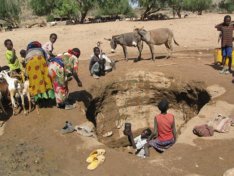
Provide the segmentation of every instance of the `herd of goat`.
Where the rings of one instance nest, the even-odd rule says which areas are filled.
[[[6,102],[6,98],[7,100],[10,94],[10,98],[13,110],[13,114],[15,115],[17,114],[16,110],[18,106],[19,102],[18,104],[17,98],[19,97],[21,100],[22,107],[25,115],[29,112],[31,111],[31,106],[32,102],[31,101],[31,97],[29,91],[29,81],[27,80],[23,82],[20,82],[17,78],[13,77],[10,77],[10,71],[4,70],[3,69],[0,73],[0,110],[5,114],[7,114],[6,110],[5,110],[3,105],[2,102]],[[25,107],[25,96],[27,97],[29,106],[29,110],[27,111]],[[5,100],[5,101],[3,100],[4,98]]]

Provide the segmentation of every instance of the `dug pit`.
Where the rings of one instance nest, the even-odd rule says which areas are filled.
[[[163,98],[167,98],[170,103],[170,113],[174,114],[178,133],[180,135],[181,128],[192,118],[197,115],[202,107],[210,101],[210,94],[206,91],[204,82],[199,82],[193,81],[186,83],[172,77],[166,77],[163,73],[157,72],[152,73],[142,72],[133,72],[126,75],[126,77],[118,81],[110,83],[102,88],[101,90],[91,103],[87,111],[87,117],[95,123],[98,140],[109,147],[115,148],[124,147],[129,145],[127,138],[123,134],[124,123],[127,122],[131,123],[134,136],[139,135],[142,130],[148,127],[153,128],[153,122],[155,115],[159,113],[157,106],[158,102]],[[105,138],[105,134],[109,134],[109,136]]]

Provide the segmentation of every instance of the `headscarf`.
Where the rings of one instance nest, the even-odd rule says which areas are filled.
[[[45,52],[42,48],[42,47],[41,43],[37,41],[32,41],[34,42],[30,42],[27,47],[27,54],[25,60],[27,63],[33,56],[37,55],[41,55],[45,58],[47,58],[47,56]]]
[[[78,58],[80,55],[80,49],[78,48],[72,48],[74,49],[70,49],[69,48],[68,53],[74,55]]]
[[[32,41],[34,42],[30,42],[27,47],[27,50],[35,48],[41,48],[42,47],[41,43],[40,43],[37,41]]]

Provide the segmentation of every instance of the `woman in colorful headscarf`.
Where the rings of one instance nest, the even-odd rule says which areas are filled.
[[[53,99],[55,98],[53,89],[51,81],[48,72],[48,67],[46,61],[46,55],[39,42],[35,41],[30,43],[29,42],[27,49],[27,54],[25,59],[26,67],[26,72],[28,76],[29,80],[29,88],[30,94],[35,97],[34,98],[35,102],[37,102],[42,99]]]
[[[49,65],[49,74],[52,81],[56,99],[57,107],[60,108],[67,109],[65,110],[74,109],[72,108],[76,107],[69,103],[68,98],[69,91],[68,88],[68,81],[72,79],[72,77],[75,79],[79,87],[81,87],[82,83],[79,78],[77,73],[78,69],[78,59],[80,55],[80,51],[78,48],[74,48],[63,54],[51,59]]]

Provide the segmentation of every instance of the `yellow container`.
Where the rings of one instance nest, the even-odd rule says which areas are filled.
[[[214,51],[214,63],[217,64],[221,64],[222,62],[222,53],[221,48],[216,48]],[[234,51],[233,49],[232,56],[232,67],[234,67]],[[228,59],[226,59],[226,61],[225,65],[228,65]]]

